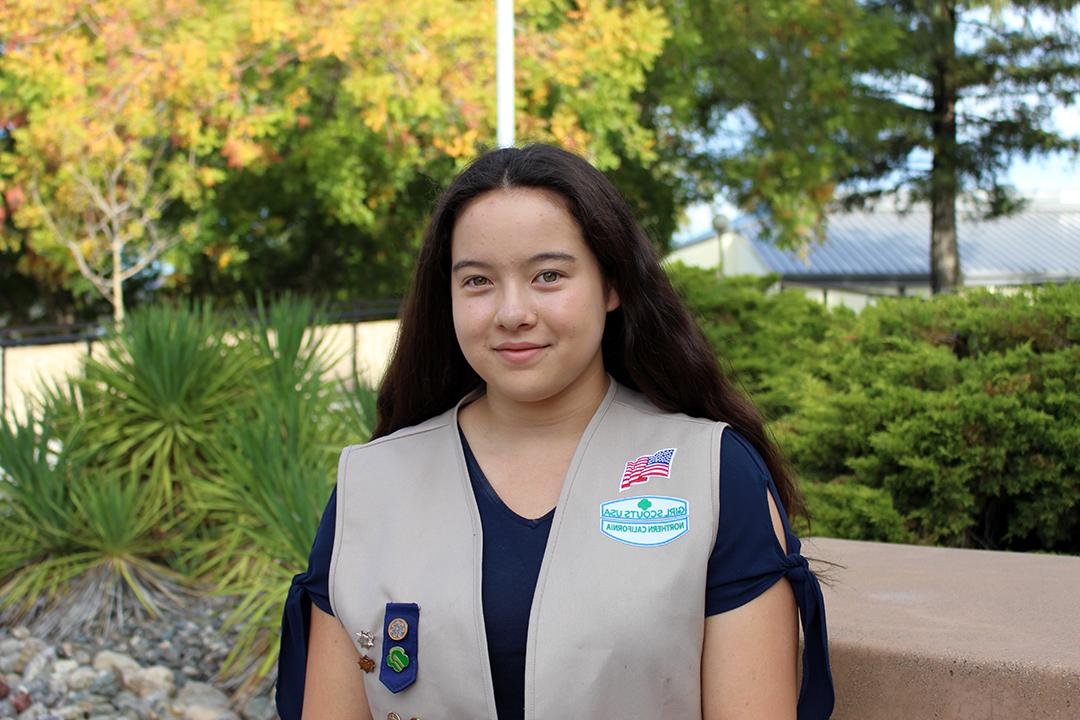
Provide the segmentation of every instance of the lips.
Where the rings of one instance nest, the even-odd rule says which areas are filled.
[[[505,361],[515,364],[527,363],[542,352],[548,346],[529,343],[516,342],[514,343],[505,343],[495,347],[497,354]]]

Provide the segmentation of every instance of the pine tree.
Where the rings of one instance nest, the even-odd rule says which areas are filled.
[[[892,64],[879,68],[874,81],[892,95],[892,102],[881,102],[878,110],[904,120],[882,134],[874,153],[879,159],[872,176],[856,172],[853,178],[870,181],[870,187],[848,195],[849,204],[901,186],[912,191],[914,199],[925,199],[931,207],[931,285],[933,292],[951,292],[962,282],[956,230],[957,200],[962,193],[971,198],[982,216],[994,216],[1017,210],[1023,203],[1006,181],[1006,172],[1012,159],[1062,151],[1078,153],[1080,140],[1054,131],[1050,118],[1055,107],[1074,103],[1080,91],[1080,27],[1077,1],[963,3],[946,0],[868,3],[866,12],[888,17],[903,36]],[[929,170],[912,169],[913,164],[928,153],[932,159]]]
[[[1080,140],[1055,131],[1051,111],[1076,102],[1080,87],[1080,3],[1075,0],[960,2],[944,0],[706,0],[690,4],[670,0],[666,4],[675,32],[650,79],[645,111],[690,139],[661,147],[701,189],[724,189],[740,207],[762,217],[778,245],[803,249],[824,235],[825,214],[839,204],[850,209],[889,195],[903,194],[908,202],[927,201],[931,207],[931,286],[935,292],[950,292],[962,281],[956,238],[957,197],[970,196],[982,217],[1012,212],[1023,204],[1005,180],[1012,159],[1059,152],[1080,153]]]

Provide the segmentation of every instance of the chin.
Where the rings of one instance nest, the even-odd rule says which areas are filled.
[[[498,378],[494,382],[488,381],[487,386],[489,392],[494,391],[507,399],[521,403],[535,403],[544,401],[559,394],[565,387],[565,383],[522,378],[516,379]]]

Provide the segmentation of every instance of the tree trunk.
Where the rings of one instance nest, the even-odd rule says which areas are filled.
[[[112,243],[112,297],[114,316],[114,323],[117,329],[122,327],[124,319],[124,301],[122,284],[123,280],[122,271],[122,251],[123,245],[115,239]]]
[[[956,27],[956,7],[950,0],[934,0],[931,16],[931,30],[934,42],[934,52],[931,68],[933,92],[932,128],[933,134],[933,162],[930,179],[931,235],[930,269],[931,289],[934,294],[955,292],[960,284],[960,264],[956,228],[957,166],[957,130],[956,109],[957,91],[955,35]]]

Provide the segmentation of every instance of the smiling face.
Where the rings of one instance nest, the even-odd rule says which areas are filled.
[[[595,257],[586,244],[576,222],[557,194],[532,187],[485,192],[467,205],[454,226],[451,248],[451,298],[455,334],[467,362],[486,383],[489,396],[516,402],[541,402],[591,383],[605,383],[601,344],[607,312],[618,306],[618,295],[606,285]]]

